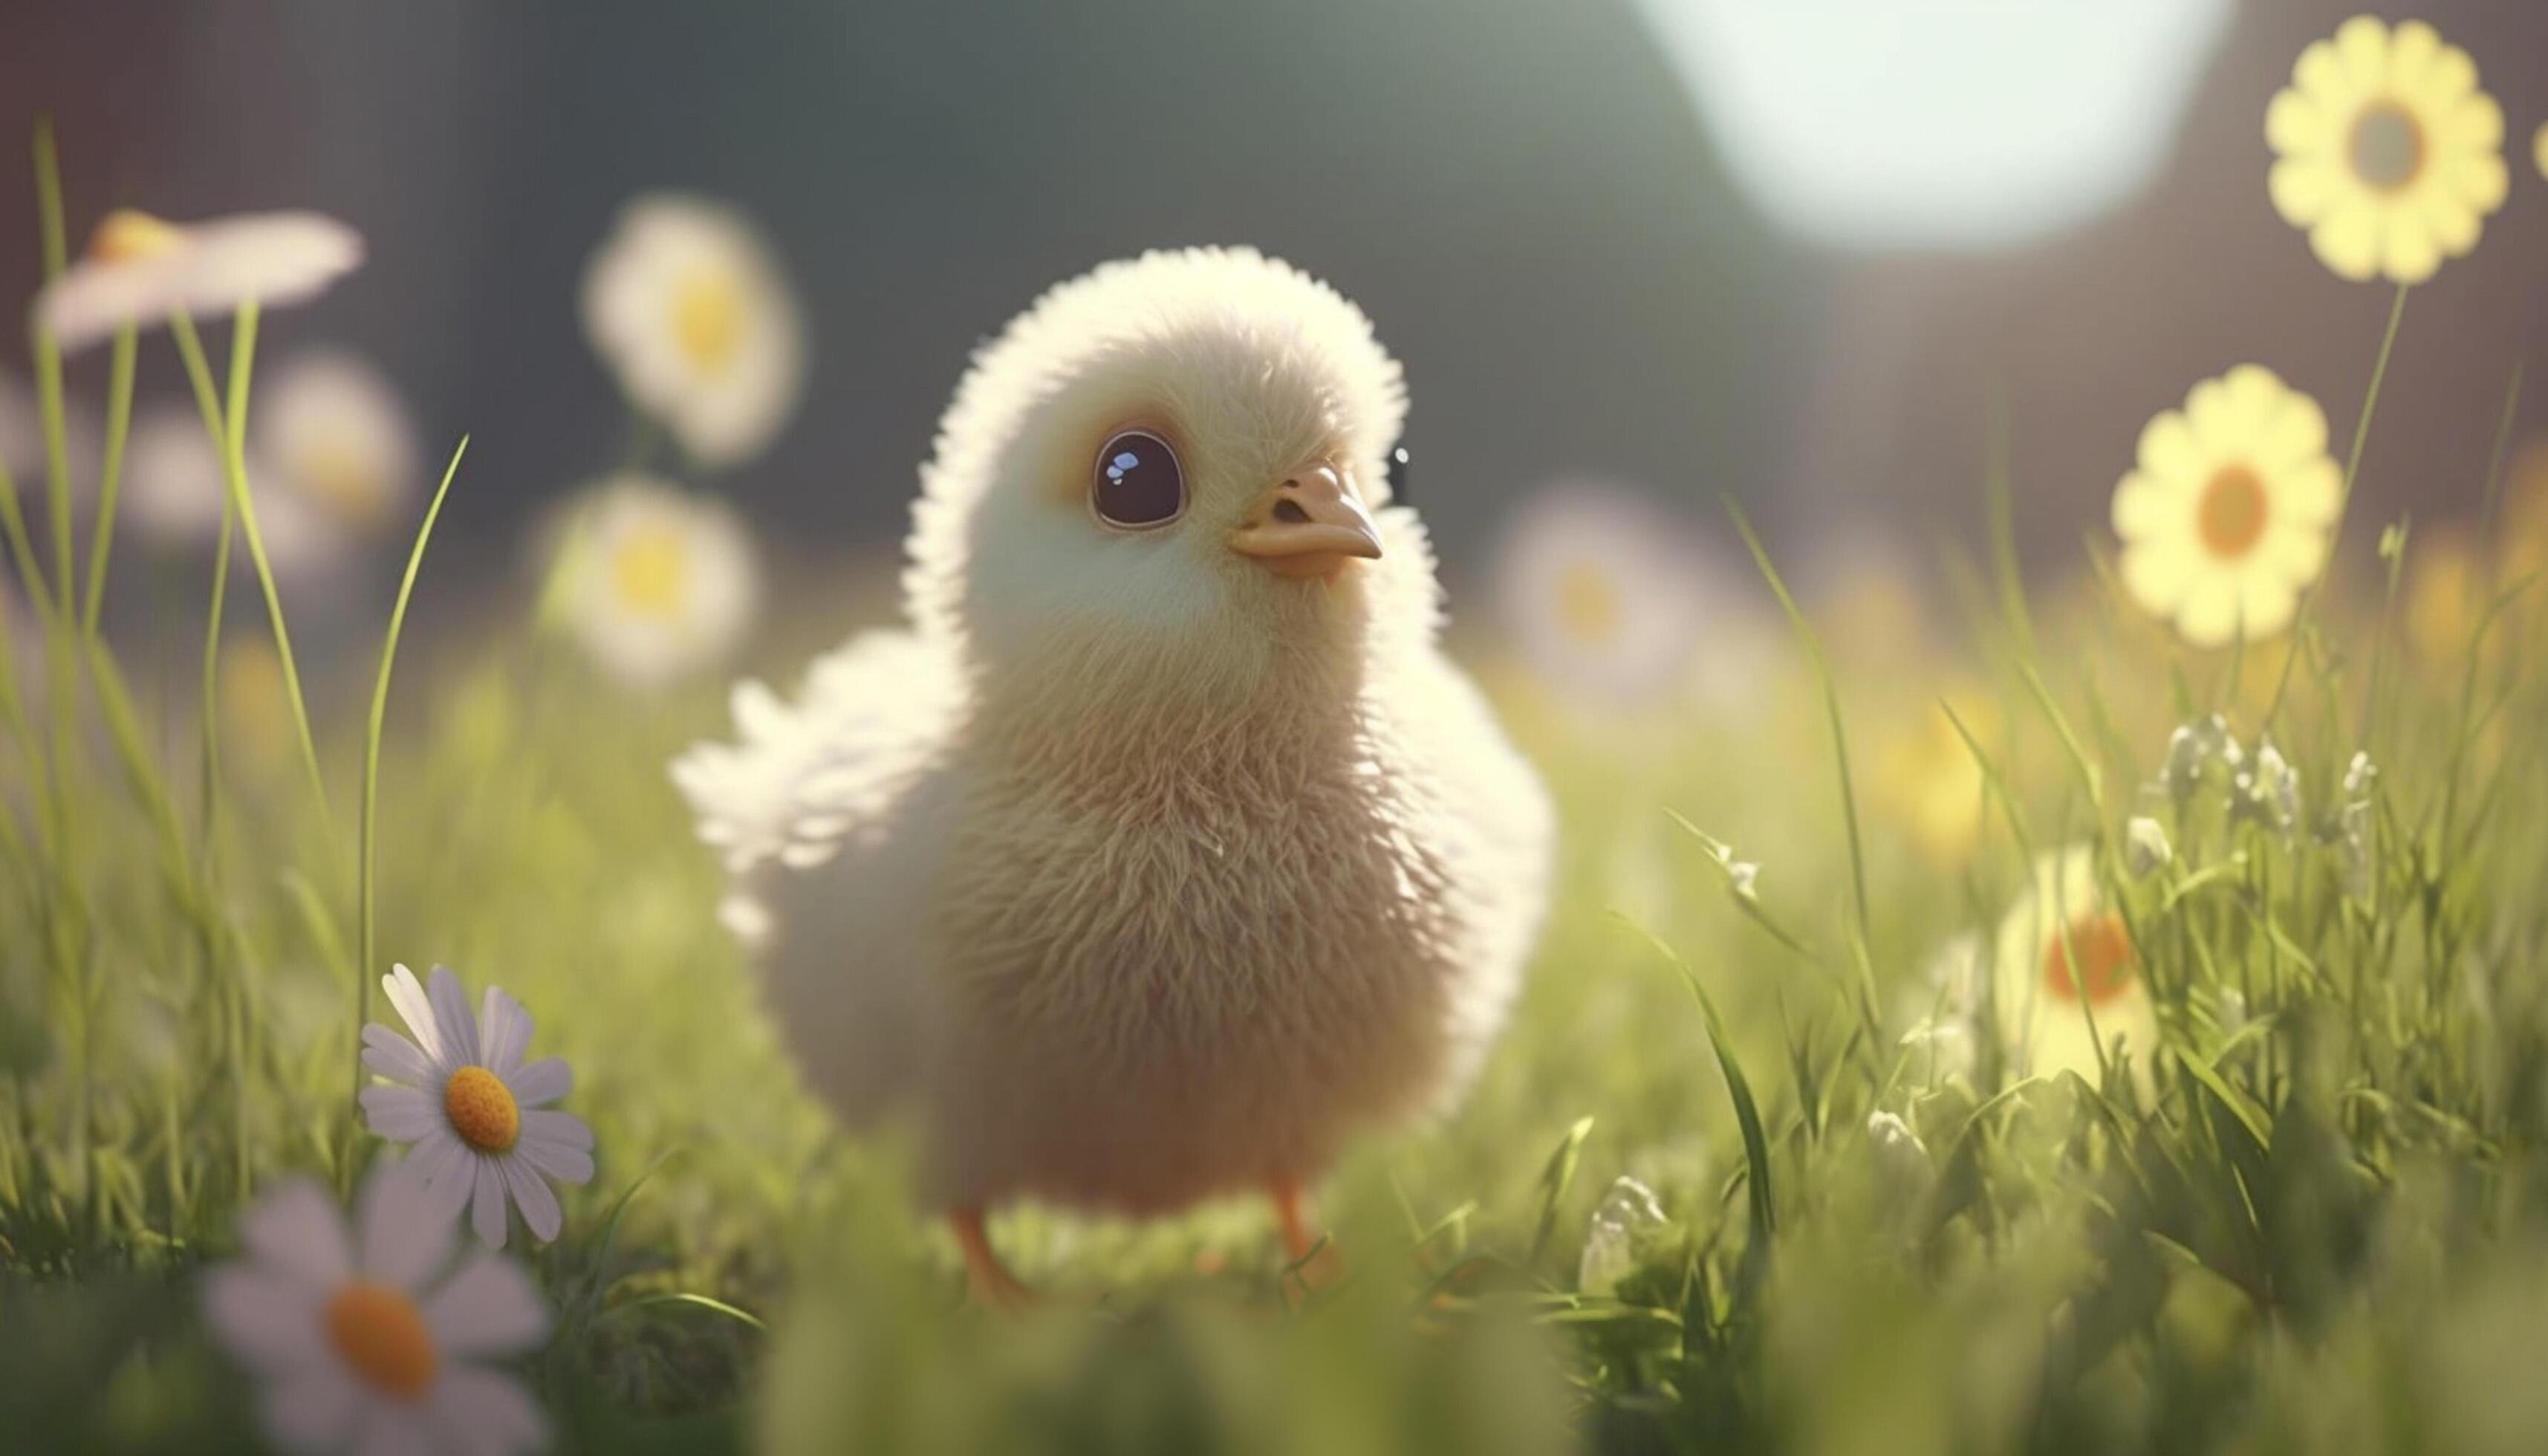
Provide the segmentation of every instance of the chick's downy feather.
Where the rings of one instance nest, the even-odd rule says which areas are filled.
[[[1388,503],[1384,459],[1403,423],[1400,374],[1358,310],[1319,282],[1250,251],[1194,249],[1111,264],[1049,292],[977,356],[948,412],[914,511],[905,630],[863,634],[815,665],[792,707],[756,682],[735,691],[736,742],[696,747],[674,770],[735,880],[728,916],[766,960],[770,997],[812,1086],[854,1123],[906,1104],[923,1117],[935,1193],[955,1205],[1024,1194],[1139,1212],[1321,1170],[1354,1126],[1442,1106],[1464,1086],[1504,1014],[1538,927],[1551,830],[1544,794],[1472,686],[1436,648],[1439,604],[1429,545],[1412,510]],[[1313,581],[1282,577],[1230,545],[1281,486],[1320,467],[1361,494],[1379,554]],[[1157,529],[1115,530],[1090,509],[1092,461],[1127,426],[1172,441],[1185,481],[1181,513]]]

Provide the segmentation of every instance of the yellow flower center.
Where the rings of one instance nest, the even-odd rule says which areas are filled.
[[[2119,917],[2109,913],[2080,918],[2069,926],[2066,937],[2055,936],[2046,954],[2044,972],[2050,993],[2061,1000],[2078,1001],[2084,985],[2086,997],[2093,1004],[2103,1005],[2124,993],[2133,981],[2134,954],[2129,932]],[[2076,952],[2077,972],[2070,957]]]
[[[1601,645],[1615,636],[1620,624],[1622,605],[1617,585],[1596,565],[1586,561],[1570,564],[1556,583],[1555,614],[1565,634],[1587,645]]]
[[[623,604],[634,613],[659,619],[677,616],[687,595],[690,572],[690,546],[682,532],[668,525],[652,524],[630,528],[612,555],[612,586]]]
[[[2350,136],[2350,160],[2357,177],[2370,189],[2394,193],[2410,185],[2421,171],[2425,148],[2422,128],[2412,113],[2396,102],[2380,101],[2365,108],[2356,119]]]
[[[92,234],[86,256],[99,263],[123,263],[154,258],[176,251],[184,239],[183,229],[163,220],[136,209],[118,209],[105,216]]]
[[[453,1130],[471,1146],[489,1153],[508,1151],[518,1138],[520,1115],[516,1101],[503,1082],[484,1066],[470,1065],[455,1071],[446,1084],[444,1100],[446,1116]]]
[[[2199,531],[2204,544],[2216,556],[2230,561],[2244,556],[2262,537],[2269,513],[2267,493],[2256,472],[2242,464],[2233,464],[2219,471],[2204,488],[2198,508]]]
[[[379,1389],[410,1401],[421,1397],[430,1386],[437,1366],[437,1350],[414,1302],[400,1291],[376,1284],[352,1281],[341,1288],[326,1305],[324,1319],[328,1339],[352,1370]]]
[[[672,325],[676,342],[690,366],[703,374],[721,374],[731,365],[743,342],[747,318],[746,300],[740,282],[729,269],[702,264],[688,271],[672,293]]]
[[[309,490],[339,515],[359,526],[377,525],[385,511],[387,494],[379,474],[363,452],[340,440],[318,441],[305,450],[296,471]]]

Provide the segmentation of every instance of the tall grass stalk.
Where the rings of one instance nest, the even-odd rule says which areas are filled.
[[[219,394],[193,321],[182,312],[171,317],[171,327],[210,432],[221,453],[229,502],[263,594],[303,763],[324,832],[332,839],[335,828],[280,593],[257,521],[244,456],[249,380],[252,372],[259,309],[253,301],[243,304],[234,316],[229,385],[227,407]]]

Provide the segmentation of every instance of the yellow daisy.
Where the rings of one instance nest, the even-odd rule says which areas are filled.
[[[2094,853],[2083,844],[2039,859],[2029,885],[2003,919],[1993,947],[1993,1008],[2004,1043],[2022,1075],[2047,1076],[2070,1069],[2094,1083],[2100,1075],[2099,1045],[2109,1058],[2128,1053],[2136,1083],[2146,1093],[2150,1086],[2150,1059],[2158,1045],[2158,1016],[2126,922],[2105,903],[2094,870]]]
[[[2207,647],[2269,636],[2288,625],[2301,591],[2324,566],[2341,494],[2342,473],[2326,451],[2327,424],[2320,407],[2261,366],[2243,365],[2192,389],[2184,409],[2162,411],[2139,436],[2137,468],[2124,476],[2113,499],[2113,524],[2124,545],[2121,567],[2124,584],[2140,607],[2174,624],[2186,641]]]
[[[1956,725],[1956,717],[1989,751],[1994,751],[1997,711],[1975,685],[1960,682],[1943,691],[1944,702],[1926,702],[1917,714],[1896,723],[1879,742],[1871,784],[1873,795],[1884,814],[1904,826],[1922,853],[1933,860],[1956,864],[1968,858],[1983,827],[1987,805],[1985,774]]]
[[[2465,255],[2476,245],[2485,217],[2502,206],[2507,190],[2502,115],[2496,101],[2478,87],[2477,69],[2466,52],[2443,43],[2430,26],[2413,20],[2392,29],[2377,18],[2357,16],[2304,50],[2294,67],[2294,85],[2276,94],[2266,115],[2266,136],[2278,158],[2268,176],[2271,201],[2287,222],[2307,231],[2319,259],[2342,278],[2361,282],[2378,275],[2405,285],[2429,279],[2444,258]]]

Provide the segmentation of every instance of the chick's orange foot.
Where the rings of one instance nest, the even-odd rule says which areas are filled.
[[[1002,1265],[987,1238],[982,1211],[977,1207],[954,1210],[949,1217],[966,1264],[969,1287],[973,1301],[988,1308],[1014,1312],[1030,1309],[1041,1300],[1036,1291],[1016,1278]]]

